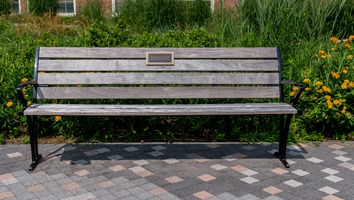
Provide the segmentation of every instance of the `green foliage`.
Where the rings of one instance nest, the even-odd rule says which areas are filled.
[[[12,6],[11,1],[12,0],[0,0],[0,15],[7,15],[11,13]]]
[[[5,144],[4,134],[0,134],[0,143],[1,145]]]
[[[341,10],[339,11],[337,16],[337,12],[333,12],[328,16],[326,25],[326,29],[330,29],[334,28],[332,34],[339,37],[344,37],[349,34],[353,34],[354,32],[354,0],[347,0],[345,1],[338,1],[335,5],[335,9],[333,10]]]
[[[313,130],[325,132],[336,135],[343,135],[338,130],[349,133],[352,129],[354,125],[354,109],[353,105],[354,99],[354,57],[353,59],[354,52],[351,46],[354,46],[354,37],[353,35],[348,38],[350,39],[343,42],[340,42],[337,38],[333,37],[319,49],[313,55],[314,59],[306,66],[302,68],[301,73],[302,81],[306,88],[303,97],[301,97],[301,107],[304,107],[304,111],[301,117],[303,124],[307,126],[307,130]],[[294,95],[294,91],[289,94]]]
[[[129,36],[127,30],[127,26],[123,20],[119,19],[113,27],[109,26],[108,23],[104,22],[105,21],[94,20],[81,35],[80,37],[83,42],[86,46],[105,47],[116,46],[120,45],[123,42],[128,39]]]
[[[80,6],[79,4],[77,15],[80,16],[84,16],[87,20],[91,22],[91,21],[96,20],[101,21],[105,19],[104,17],[104,13],[108,10],[108,8],[104,2],[102,1],[104,0],[86,0],[88,1],[81,2]]]
[[[59,10],[59,0],[28,0],[28,10],[36,15],[42,16],[45,13],[52,13],[53,16],[57,14]]]
[[[141,0],[137,1],[133,0],[124,0],[123,2],[116,6],[117,12],[116,10],[117,15],[123,15],[127,20],[128,24],[131,24],[133,29],[140,32],[143,31],[150,31],[162,29],[167,29],[182,28],[188,25],[201,25],[205,24],[206,20],[211,16],[210,3],[209,1],[198,0],[194,1],[165,0]]]

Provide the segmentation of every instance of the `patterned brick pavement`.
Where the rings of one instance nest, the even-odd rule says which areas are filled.
[[[229,143],[176,143],[172,144],[152,143],[79,144],[39,145],[39,151],[44,157],[35,171],[29,173],[30,157],[30,145],[6,145],[0,146],[0,199],[64,199],[68,200],[81,199],[121,199],[128,200],[149,199],[153,200],[164,199],[171,200],[175,199],[242,200],[256,200],[261,199],[270,200],[293,199],[323,199],[327,200],[354,199],[354,142],[324,142],[318,147],[311,143],[288,146],[288,158],[291,168],[287,169],[271,154],[277,149],[278,144],[265,143],[261,144]]]

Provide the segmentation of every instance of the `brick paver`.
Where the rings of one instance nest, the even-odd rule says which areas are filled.
[[[28,167],[31,162],[30,145],[6,145],[0,146],[1,151],[6,152],[0,160],[0,199],[152,199],[208,199],[212,200],[231,199],[253,199],[276,200],[299,199],[352,200],[354,195],[352,188],[354,181],[354,142],[321,142],[318,147],[311,143],[292,145],[287,146],[288,150],[287,156],[291,167],[287,169],[278,161],[273,154],[278,148],[278,143],[251,144],[239,143],[176,143],[172,144],[158,143],[142,143],[89,144],[75,144],[39,145],[39,152],[46,158],[56,158],[42,160],[34,171],[28,171]]]

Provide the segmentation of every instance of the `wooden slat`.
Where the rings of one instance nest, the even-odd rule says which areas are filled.
[[[291,107],[287,108],[279,107],[281,108],[239,108],[217,109],[210,108],[192,109],[176,109],[170,108],[148,109],[30,109],[26,109],[24,112],[25,115],[40,115],[63,116],[181,116],[192,115],[190,116],[199,115],[252,115],[275,114],[293,114],[298,113],[296,109]]]
[[[175,60],[175,66],[146,66],[146,60],[39,60],[39,71],[110,71],[278,71],[278,60]]]
[[[286,103],[236,103],[234,104],[182,104],[162,105],[158,104],[142,105],[131,104],[125,105],[121,105],[103,104],[99,105],[93,104],[33,104],[29,106],[29,109],[194,109],[201,109],[205,108],[214,109],[221,109],[238,108],[242,109],[251,108],[292,108],[292,106]]]
[[[41,85],[100,85],[104,84],[108,85],[119,84],[191,84],[279,84],[279,73],[203,73],[127,73],[40,73],[38,76],[38,84]]]
[[[95,87],[42,87],[37,88],[38,94],[37,98],[40,99],[157,99],[180,98],[280,98],[279,87],[203,87],[107,87],[103,88]]]
[[[146,59],[146,52],[174,52],[175,58],[180,59],[209,59],[213,58],[218,59],[231,59],[235,58],[239,59],[246,58],[277,58],[276,48],[272,47],[252,48],[100,48],[56,47],[41,47],[39,57],[42,58],[51,58],[55,59],[59,58],[72,59],[130,59],[128,58],[137,59]]]

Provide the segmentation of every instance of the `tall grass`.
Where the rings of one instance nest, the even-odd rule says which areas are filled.
[[[77,17],[85,17],[89,22],[94,20],[98,20],[101,21],[105,19],[105,14],[107,10],[108,12],[108,8],[106,5],[103,1],[104,0],[88,0],[80,3],[77,14]]]
[[[42,16],[45,13],[52,13],[53,17],[54,16],[58,13],[59,9],[59,0],[28,0],[28,10],[36,15]]]
[[[0,15],[4,15],[9,14],[11,13],[11,9],[12,3],[11,5],[11,0],[0,0]]]
[[[159,29],[166,29],[164,30],[179,28],[184,28],[191,25],[204,25],[206,21],[210,18],[211,14],[210,6],[210,2],[201,0],[190,1],[168,0],[141,0],[137,1],[133,0],[123,0],[120,4],[116,6],[116,13],[123,16],[128,22],[134,30],[139,31],[151,31]]]
[[[280,46],[285,51],[291,51],[302,41],[314,38],[322,40],[331,36],[334,31],[339,35],[348,34],[351,28],[344,27],[340,28],[337,24],[345,25],[345,23],[352,23],[340,18],[341,14],[346,16],[354,11],[350,6],[345,7],[347,0],[334,0],[330,1],[318,0],[306,0],[302,1],[294,0],[240,0],[235,10],[229,10],[221,9],[216,11],[210,24],[210,29],[220,35],[220,42],[222,46],[226,46],[231,43],[234,45],[242,45],[240,38],[247,38],[252,32],[256,35],[259,41],[254,45],[267,46]],[[345,14],[341,11],[345,8]]]

